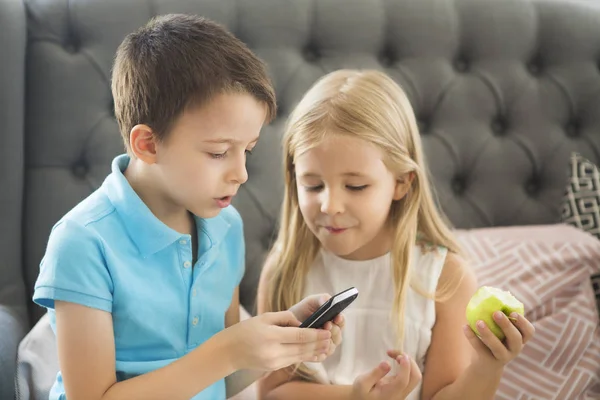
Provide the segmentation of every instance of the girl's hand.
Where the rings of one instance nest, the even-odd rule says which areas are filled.
[[[493,314],[494,320],[506,335],[504,342],[500,341],[491,331],[483,321],[478,321],[477,328],[481,336],[480,339],[467,324],[464,329],[467,338],[475,350],[478,356],[477,362],[483,363],[488,366],[503,367],[519,355],[526,343],[533,337],[535,330],[534,326],[522,315],[514,313],[509,318],[503,313],[499,311]]]
[[[401,355],[398,351],[390,350],[387,354],[398,363],[399,371],[397,375],[393,376],[386,376],[391,369],[391,365],[384,361],[371,371],[356,378],[354,382],[351,396],[351,400],[403,400],[413,391],[422,378],[421,372],[415,362],[406,355]]]
[[[309,296],[290,308],[298,320],[302,321],[308,318],[313,313],[332,296],[328,294],[318,294]],[[331,332],[331,341],[327,357],[333,354],[342,341],[342,330],[345,324],[345,320],[342,314],[338,314],[332,322],[327,322],[323,327],[323,329]]]
[[[229,337],[228,343],[233,346],[232,357],[232,364],[239,369],[249,369],[265,371],[272,371],[287,367],[291,365],[303,362],[317,362],[322,361],[327,357],[331,341],[331,331],[307,328],[298,328],[300,322],[290,310],[281,312],[267,313],[242,321],[221,332]]]

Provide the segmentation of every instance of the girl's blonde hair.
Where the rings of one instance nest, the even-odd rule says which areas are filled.
[[[270,267],[266,281],[265,311],[287,310],[302,299],[307,273],[320,248],[320,243],[304,221],[299,208],[294,162],[296,156],[314,147],[331,134],[340,134],[359,138],[377,146],[383,153],[386,166],[399,177],[410,172],[414,175],[410,189],[403,199],[392,203],[389,219],[394,237],[391,253],[393,274],[395,282],[395,295],[392,316],[401,350],[404,336],[405,297],[409,284],[423,294],[439,300],[441,292],[448,294],[457,284],[458,277],[437,290],[437,294],[425,293],[412,283],[409,274],[413,250],[419,235],[419,240],[432,246],[442,246],[453,252],[460,253],[459,246],[450,229],[436,208],[429,183],[423,155],[421,141],[412,107],[403,90],[386,74],[376,71],[338,70],[323,77],[307,92],[288,119],[283,140],[285,185],[284,201],[282,207],[279,234],[267,260]]]

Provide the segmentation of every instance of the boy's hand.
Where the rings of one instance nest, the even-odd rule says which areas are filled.
[[[267,313],[245,320],[226,329],[223,333],[227,335],[228,341],[233,347],[231,354],[233,364],[239,369],[249,369],[265,371],[272,371],[287,367],[291,365],[303,362],[316,362],[323,361],[328,355],[331,339],[331,331],[308,328],[299,328],[300,323],[292,312],[288,311]]]
[[[415,361],[395,350],[389,350],[388,355],[398,363],[399,371],[395,376],[386,376],[392,368],[387,362],[383,362],[371,371],[356,378],[352,389],[351,400],[403,400],[416,388],[422,377],[421,373]]]
[[[312,295],[305,298],[289,309],[296,317],[300,321],[304,321],[331,297],[329,294],[318,294],[316,295]],[[323,329],[331,332],[331,342],[327,356],[329,356],[334,353],[336,348],[342,343],[342,330],[345,324],[345,320],[342,314],[338,314],[334,319],[333,322],[328,322],[324,325]]]
[[[515,313],[510,316],[510,320],[505,314],[499,311],[493,314],[494,320],[503,331],[506,336],[504,343],[498,339],[483,321],[478,321],[477,328],[481,336],[480,339],[472,330],[469,326],[465,326],[465,335],[475,350],[478,356],[478,362],[486,366],[491,366],[501,368],[518,356],[521,352],[525,344],[533,337],[535,330],[534,326],[522,315]]]

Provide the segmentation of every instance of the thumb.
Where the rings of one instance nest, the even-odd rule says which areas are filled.
[[[362,393],[366,393],[370,392],[373,387],[383,378],[385,377],[387,373],[391,370],[390,364],[386,362],[382,362],[375,368],[369,372],[359,376],[354,383],[359,385]]]
[[[282,327],[298,327],[301,323],[291,311],[283,311],[279,312],[275,312],[263,314],[267,323],[271,325],[274,325]]]
[[[331,298],[331,295],[327,294],[320,294],[318,298],[318,304],[319,308],[321,306]]]
[[[329,294],[315,294],[304,298],[301,301],[290,308],[289,311],[293,312],[297,319],[304,321],[307,318],[313,313],[331,297]]]

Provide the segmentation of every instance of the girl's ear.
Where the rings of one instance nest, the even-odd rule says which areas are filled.
[[[394,192],[393,200],[397,201],[402,199],[407,194],[410,189],[415,176],[414,172],[409,172],[399,177],[396,182],[396,186]]]

